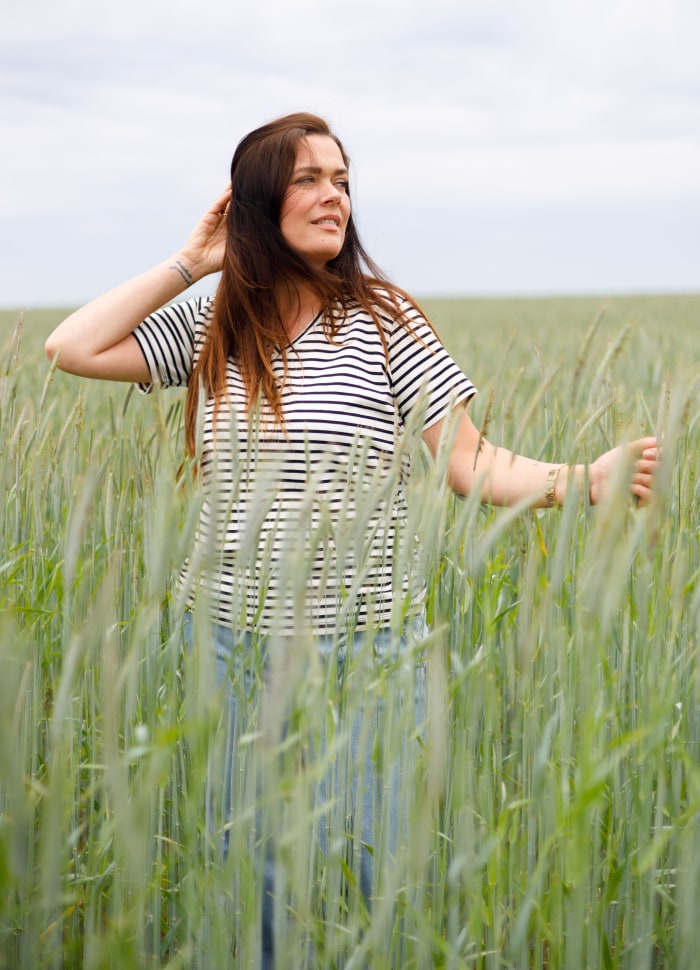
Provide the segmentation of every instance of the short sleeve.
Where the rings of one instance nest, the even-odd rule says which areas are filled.
[[[137,385],[143,393],[149,393],[155,383],[164,387],[187,386],[193,367],[198,333],[208,324],[214,302],[209,296],[166,306],[156,311],[139,324],[133,334],[143,354],[152,378],[151,382]]]
[[[432,328],[416,309],[407,307],[412,329],[397,325],[389,338],[389,366],[393,390],[399,412],[404,424],[419,399],[425,408],[423,427],[427,428],[443,418],[458,404],[469,400],[478,392],[444,347]]]

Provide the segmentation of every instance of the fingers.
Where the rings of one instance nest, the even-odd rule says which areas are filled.
[[[637,507],[644,507],[650,503],[655,489],[655,475],[658,469],[662,451],[656,437],[651,436],[638,439],[625,445],[616,447],[601,457],[591,468],[591,473],[596,468],[596,474],[591,474],[591,504],[597,504],[603,500],[608,490],[614,464],[622,459],[629,468],[629,494]]]
[[[219,215],[225,215],[229,205],[232,193],[231,183],[229,183],[225,190],[220,195],[211,207],[212,212]]]
[[[657,446],[656,439],[643,439],[632,444],[641,449],[641,457],[636,460],[630,489],[637,507],[647,506],[651,502],[654,488],[654,477],[661,455],[661,449]]]
[[[628,443],[627,447],[634,455],[644,455],[658,452],[660,449],[656,437],[644,437]]]
[[[652,499],[653,493],[653,488],[649,485],[644,485],[640,483],[634,483],[631,488],[633,499],[636,507],[644,507],[649,505]]]

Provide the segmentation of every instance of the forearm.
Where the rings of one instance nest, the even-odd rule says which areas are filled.
[[[501,506],[511,506],[527,500],[533,509],[563,505],[567,495],[574,489],[578,495],[586,494],[588,500],[595,505],[603,499],[616,473],[627,478],[626,486],[639,504],[646,505],[650,501],[654,474],[659,456],[656,438],[646,437],[612,448],[587,465],[556,464],[538,461],[495,446],[482,437],[465,410],[460,409],[450,416],[450,422],[443,419],[425,429],[423,437],[434,457],[440,461],[446,457],[447,480],[452,489],[463,495],[470,495],[477,491],[482,501]]]
[[[549,507],[562,504],[569,488],[581,489],[586,478],[585,467],[581,465],[572,466],[543,462],[514,453],[508,449],[497,447],[482,437],[464,409],[458,409],[448,424],[443,419],[424,431],[424,438],[433,455],[437,457],[447,449],[447,479],[450,487],[460,494],[469,495],[477,491],[482,501],[499,506],[510,506],[528,499],[533,507]]]
[[[481,447],[473,462],[471,474],[467,479],[463,476],[452,484],[460,492],[463,488],[467,493],[478,487],[483,501],[498,506],[511,506],[529,499],[532,508],[543,508],[562,505],[569,490],[573,488],[581,495],[586,478],[586,466],[548,463],[515,454],[503,448],[498,448],[483,440]]]
[[[59,352],[58,366],[63,370],[85,376],[106,376],[98,372],[103,368],[99,358],[124,341],[147,315],[180,295],[197,277],[184,256],[178,254],[98,297],[69,316],[52,332],[45,345],[46,354],[51,360]]]

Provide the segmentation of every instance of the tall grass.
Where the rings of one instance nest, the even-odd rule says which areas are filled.
[[[237,777],[227,859],[220,854],[221,812],[209,821],[206,792],[222,761],[222,709],[207,649],[183,650],[181,612],[171,579],[192,545],[197,492],[174,487],[181,454],[181,398],[165,395],[142,401],[125,388],[85,384],[50,370],[28,334],[8,344],[0,391],[2,513],[0,533],[0,968],[254,966],[257,961],[266,833],[274,834],[280,966],[543,967],[690,968],[700,952],[700,681],[697,669],[700,617],[699,417],[692,301],[671,329],[661,303],[616,309],[618,320],[583,304],[501,305],[448,305],[430,306],[453,352],[482,390],[473,413],[490,438],[544,459],[587,460],[626,437],[653,431],[664,438],[664,461],[653,506],[637,511],[628,505],[622,473],[605,505],[592,509],[572,498],[559,514],[487,509],[449,496],[428,462],[413,476],[410,527],[420,534],[431,633],[418,652],[427,658],[427,723],[417,736],[411,725],[415,662],[381,665],[360,656],[339,695],[334,674],[301,636],[264,712],[260,708],[262,670],[235,682],[248,716],[234,768]],[[399,752],[408,766],[399,784],[411,812],[395,853],[381,834],[373,848],[377,897],[369,914],[357,888],[358,866],[338,803],[318,800],[319,782],[336,795],[348,786],[350,725],[358,717],[390,784]],[[375,723],[377,704],[392,716]]]

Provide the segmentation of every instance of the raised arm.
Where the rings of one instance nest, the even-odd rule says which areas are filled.
[[[483,501],[500,506],[510,506],[530,497],[532,508],[562,505],[568,490],[574,486],[580,493],[586,479],[585,465],[561,465],[537,461],[496,447],[481,437],[465,409],[460,408],[456,418],[456,428],[447,443],[446,420],[441,420],[427,429],[422,436],[435,457],[442,447],[450,447],[447,470],[449,484],[458,493],[468,495],[478,486]],[[597,504],[604,496],[611,477],[619,463],[626,460],[626,449],[632,462],[630,473],[630,491],[641,506],[649,503],[658,454],[656,438],[649,437],[609,450],[588,466],[589,497],[592,504]]]
[[[170,258],[90,302],[65,319],[51,334],[45,344],[46,354],[52,361],[58,353],[57,366],[64,371],[85,377],[122,381],[149,381],[150,375],[143,355],[132,333],[145,317],[178,296],[192,284],[221,269],[225,245],[225,211],[231,195],[229,186],[207,211],[194,229],[184,246]]]

